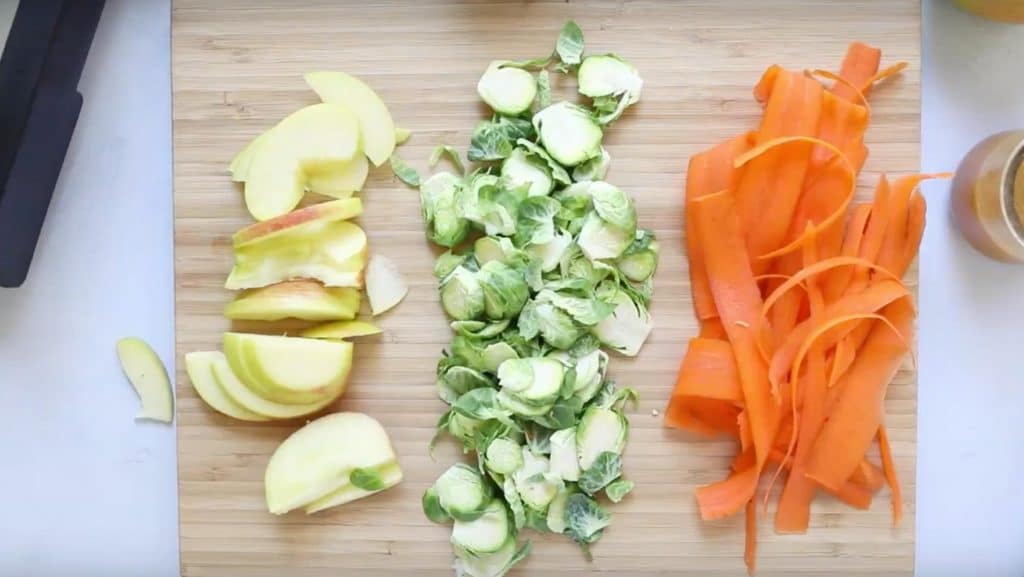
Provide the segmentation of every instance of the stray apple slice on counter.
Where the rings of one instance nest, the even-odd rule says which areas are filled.
[[[266,242],[234,249],[235,262],[224,287],[231,290],[258,288],[294,279],[313,279],[331,287],[362,287],[367,260],[367,236],[359,226],[346,221],[328,223],[314,233],[303,232],[292,235],[283,235],[272,242]]]
[[[361,191],[369,174],[369,163],[365,155],[359,154],[347,162],[341,163],[310,171],[308,175],[307,187],[311,192],[340,199],[347,198],[356,192]]]
[[[142,404],[140,412],[136,415],[136,419],[144,419],[170,423],[173,419],[173,395],[165,366],[157,355],[147,343],[137,338],[132,337],[119,340],[116,346],[117,352],[123,371],[133,386],[139,397]]]
[[[288,116],[272,129],[253,151],[245,182],[245,203],[255,220],[263,221],[286,214],[297,206],[305,192],[308,173],[345,163],[360,153],[360,138],[359,123],[354,114],[346,106],[336,103],[321,103],[302,108]]]
[[[299,235],[314,235],[321,231],[329,224],[354,218],[362,214],[363,208],[361,198],[345,198],[312,205],[267,221],[254,223],[239,230],[232,237],[233,246],[236,250],[258,243],[269,243],[278,245]]]
[[[217,383],[230,400],[250,412],[263,416],[264,420],[277,419],[289,419],[309,415],[324,408],[340,396],[341,390],[331,393],[318,402],[301,404],[288,404],[275,402],[261,396],[238,377],[226,359],[215,359],[210,367]]]
[[[224,308],[224,317],[234,320],[277,321],[287,318],[293,318],[312,321],[353,320],[359,309],[361,298],[359,291],[353,288],[326,287],[319,282],[308,280],[296,280],[283,282],[252,290],[242,294]]]
[[[229,332],[224,334],[224,350],[226,358],[235,374],[250,388],[261,397],[281,404],[308,404],[336,398],[344,391],[351,368],[353,346],[350,342]]]
[[[200,351],[187,353],[185,357],[186,370],[195,390],[201,399],[210,407],[220,413],[233,418],[246,421],[268,421],[269,417],[254,412],[241,405],[228,396],[213,374],[213,363],[218,362],[226,362],[224,355],[219,351]]]
[[[291,510],[309,505],[313,511],[371,494],[397,484],[402,478],[390,439],[381,424],[366,414],[343,412],[324,416],[309,423],[284,440],[269,459],[265,474],[265,493],[268,510],[274,514],[284,514]],[[363,491],[354,491],[337,494],[348,487],[354,487]]]
[[[301,337],[324,339],[337,339],[341,340],[349,338],[374,335],[382,333],[382,329],[371,323],[358,320],[343,320],[314,327],[306,330],[301,333]]]
[[[372,255],[366,271],[366,290],[372,313],[375,317],[389,310],[401,302],[408,293],[408,285],[404,278],[399,271],[396,264],[389,258],[381,255]]]
[[[375,166],[379,166],[388,160],[395,147],[395,127],[388,108],[374,90],[357,78],[340,71],[317,71],[304,74],[305,82],[314,90],[324,103],[339,103],[352,111],[358,120],[364,151]]]

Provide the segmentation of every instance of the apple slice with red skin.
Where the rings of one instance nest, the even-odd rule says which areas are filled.
[[[224,287],[231,290],[258,288],[293,279],[315,279],[330,287],[362,287],[368,252],[366,234],[361,228],[347,221],[325,223],[322,228],[299,234],[278,234],[272,242],[260,242],[235,249],[235,263]]]
[[[258,222],[241,229],[232,236],[233,246],[237,249],[259,243],[275,241],[279,236],[286,234],[314,234],[325,225],[330,223],[354,218],[362,214],[363,208],[360,198],[346,198],[312,205],[263,222]]]

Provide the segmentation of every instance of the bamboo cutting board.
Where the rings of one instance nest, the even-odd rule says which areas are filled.
[[[356,344],[356,365],[348,391],[334,408],[368,412],[388,427],[407,479],[392,491],[310,517],[298,512],[278,518],[264,511],[262,477],[270,452],[301,423],[245,424],[214,414],[196,397],[184,372],[184,352],[217,348],[229,324],[219,313],[232,295],[221,287],[231,264],[230,234],[251,221],[226,170],[230,158],[251,138],[293,110],[316,101],[300,74],[314,69],[340,69],[359,76],[380,92],[398,123],[414,132],[400,154],[423,172],[432,147],[442,141],[465,150],[472,126],[486,114],[475,92],[476,80],[491,59],[527,59],[547,53],[565,19],[574,18],[584,30],[588,53],[616,52],[636,65],[645,81],[643,99],[611,128],[604,141],[613,158],[609,179],[635,196],[642,226],[655,228],[663,249],[652,309],[655,329],[638,359],[612,358],[612,376],[642,392],[641,407],[633,413],[625,474],[637,482],[637,491],[613,508],[614,522],[587,565],[576,547],[560,536],[534,536],[534,553],[513,575],[549,577],[580,574],[715,576],[744,575],[742,520],[700,523],[692,490],[724,476],[733,450],[731,442],[698,440],[664,428],[652,411],[664,409],[687,338],[695,334],[681,229],[686,158],[704,147],[755,126],[760,113],[750,91],[767,65],[837,69],[849,40],[861,40],[884,48],[884,62],[909,61],[908,71],[872,94],[871,154],[861,180],[863,196],[880,172],[913,173],[919,165],[919,3],[913,0],[840,2],[763,0],[556,2],[395,1],[175,0],[173,14],[175,245],[181,571],[187,576],[451,576],[450,528],[429,524],[420,511],[420,494],[459,454],[443,442],[432,461],[426,447],[442,409],[433,382],[436,361],[451,335],[437,301],[431,251],[423,235],[417,193],[394,181],[386,167],[373,171],[363,195],[366,210],[360,221],[370,236],[371,250],[394,258],[412,285],[406,301],[379,321],[386,334]],[[891,529],[888,495],[883,491],[870,511],[855,511],[828,498],[818,498],[807,536],[780,536],[761,523],[758,575],[911,575],[913,570],[916,392],[913,373],[903,370],[888,393],[888,421],[907,501],[904,525]]]

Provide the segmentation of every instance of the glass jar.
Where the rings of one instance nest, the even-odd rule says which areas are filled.
[[[953,183],[952,209],[955,223],[968,241],[981,252],[992,258],[1005,262],[1024,263],[1024,171],[1021,167],[1024,156],[1024,130],[996,133],[976,145],[965,157],[958,168]]]

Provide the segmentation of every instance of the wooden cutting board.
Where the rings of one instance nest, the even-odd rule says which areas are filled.
[[[231,265],[230,234],[251,221],[226,170],[230,158],[251,138],[297,108],[317,101],[300,76],[305,70],[341,69],[367,80],[386,100],[398,124],[414,131],[400,154],[423,172],[431,149],[440,141],[465,149],[472,126],[487,113],[475,93],[476,80],[491,59],[527,59],[547,53],[565,19],[574,18],[584,29],[588,53],[617,52],[637,66],[645,81],[643,99],[608,132],[605,143],[613,158],[609,179],[635,196],[642,226],[655,228],[663,249],[652,312],[656,328],[639,358],[613,358],[611,374],[641,391],[642,401],[634,415],[625,471],[638,484],[635,493],[613,508],[614,522],[587,564],[576,547],[560,536],[534,536],[534,553],[513,574],[547,577],[596,572],[624,575],[743,576],[741,519],[701,524],[693,495],[694,487],[723,477],[734,449],[730,442],[698,440],[664,428],[652,411],[664,409],[687,338],[695,334],[681,229],[685,165],[690,154],[755,125],[760,114],[750,90],[767,65],[837,69],[849,41],[862,40],[884,48],[884,62],[909,61],[908,70],[873,93],[869,160],[860,181],[865,196],[880,171],[908,174],[919,167],[919,2],[886,0],[846,2],[762,0],[543,2],[268,0],[175,0],[173,14],[175,245],[181,573],[191,576],[451,576],[450,529],[429,523],[419,510],[422,491],[459,453],[443,442],[433,461],[426,448],[442,408],[434,387],[435,362],[451,336],[439,306],[431,267],[435,253],[424,240],[417,193],[394,181],[387,168],[375,169],[363,194],[366,210],[360,221],[369,234],[372,250],[395,259],[412,285],[402,306],[379,320],[386,334],[356,344],[357,364],[347,393],[334,408],[371,413],[389,429],[406,475],[405,483],[386,493],[311,517],[298,513],[276,518],[264,509],[262,477],[269,454],[300,422],[245,424],[217,415],[196,397],[183,370],[183,353],[220,347],[221,333],[232,326],[219,313],[232,295],[221,287]],[[886,412],[907,503],[903,526],[891,529],[888,495],[883,491],[870,511],[854,511],[828,498],[818,498],[807,536],[780,536],[761,524],[758,575],[911,575],[913,570],[916,392],[913,373],[904,370],[890,389]]]

